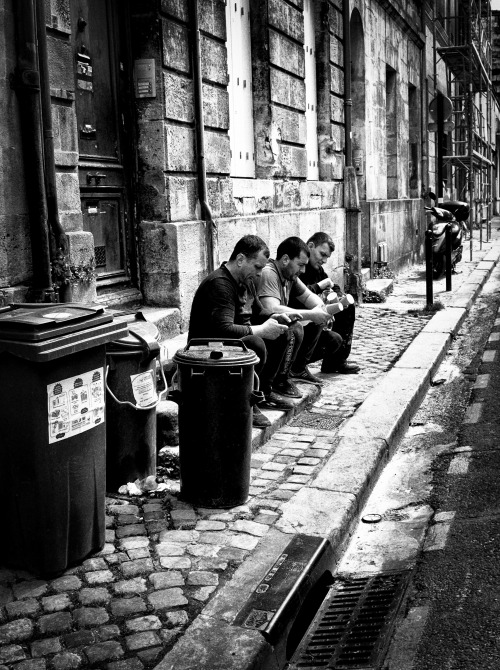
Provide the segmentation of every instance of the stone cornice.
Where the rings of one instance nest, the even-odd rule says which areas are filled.
[[[423,48],[425,41],[424,34],[415,27],[410,24],[406,14],[402,7],[396,7],[394,1],[395,0],[377,0],[378,4],[385,10],[390,17],[401,29],[419,48]]]

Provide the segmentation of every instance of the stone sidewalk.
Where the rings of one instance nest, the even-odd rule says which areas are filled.
[[[424,394],[434,372],[479,290],[498,260],[500,245],[496,240],[474,251],[473,262],[461,261],[462,274],[453,277],[453,294],[444,294],[444,279],[434,283],[436,296],[447,308],[434,314],[422,313],[425,302],[425,276],[420,266],[396,281],[393,293],[385,303],[364,305],[358,309],[352,357],[363,367],[358,375],[322,375],[325,384],[319,398],[310,385],[300,385],[305,395],[300,412],[286,418],[282,412],[271,412],[274,432],[254,431],[250,497],[245,505],[228,510],[198,509],[177,499],[178,481],[170,481],[168,493],[131,498],[111,497],[107,499],[106,544],[102,552],[50,581],[19,571],[0,569],[0,670],[68,670],[72,668],[114,670],[168,669],[237,670],[260,667],[264,659],[272,658],[272,650],[259,632],[230,625],[243,605],[296,532],[327,537],[338,557],[365,499]]]

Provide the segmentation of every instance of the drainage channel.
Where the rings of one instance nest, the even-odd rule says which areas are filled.
[[[374,575],[343,578],[333,578],[334,554],[329,541],[313,536],[295,535],[237,615],[232,625],[259,631],[272,647],[271,655],[261,666],[261,670],[367,670],[376,670],[384,656],[397,615],[410,578],[410,571],[378,573]]]
[[[352,578],[347,581],[335,581],[304,637],[286,666],[287,670],[302,670],[329,669],[346,670],[351,669],[376,670],[380,665],[387,649],[393,627],[410,578],[410,571],[395,573],[380,573],[376,575]]]

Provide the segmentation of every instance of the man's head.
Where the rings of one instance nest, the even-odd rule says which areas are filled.
[[[327,233],[321,232],[317,232],[308,239],[307,243],[310,253],[309,262],[313,268],[318,269],[328,260],[335,249],[335,245],[331,237]]]
[[[309,249],[306,243],[298,237],[293,236],[285,239],[278,247],[276,255],[276,261],[285,279],[292,280],[304,272],[309,259]]]
[[[227,265],[235,278],[242,284],[246,284],[249,280],[260,277],[263,269],[267,263],[270,254],[267,245],[260,237],[253,235],[246,235],[237,242],[234,248]]]

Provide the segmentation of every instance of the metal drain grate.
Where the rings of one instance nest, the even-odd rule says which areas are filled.
[[[366,577],[354,578],[348,581],[336,582],[325,599],[316,616],[287,666],[289,670],[335,669],[339,670],[370,669],[378,667],[386,650],[392,628],[410,577],[409,571],[400,573],[387,573]]]
[[[325,430],[331,430],[335,429],[345,420],[346,416],[332,416],[332,413],[327,414],[307,412],[304,412],[293,420],[291,424],[294,427],[304,427]]]
[[[106,247],[104,246],[96,246],[94,247],[95,255],[95,259],[96,267],[102,267],[106,266]]]

